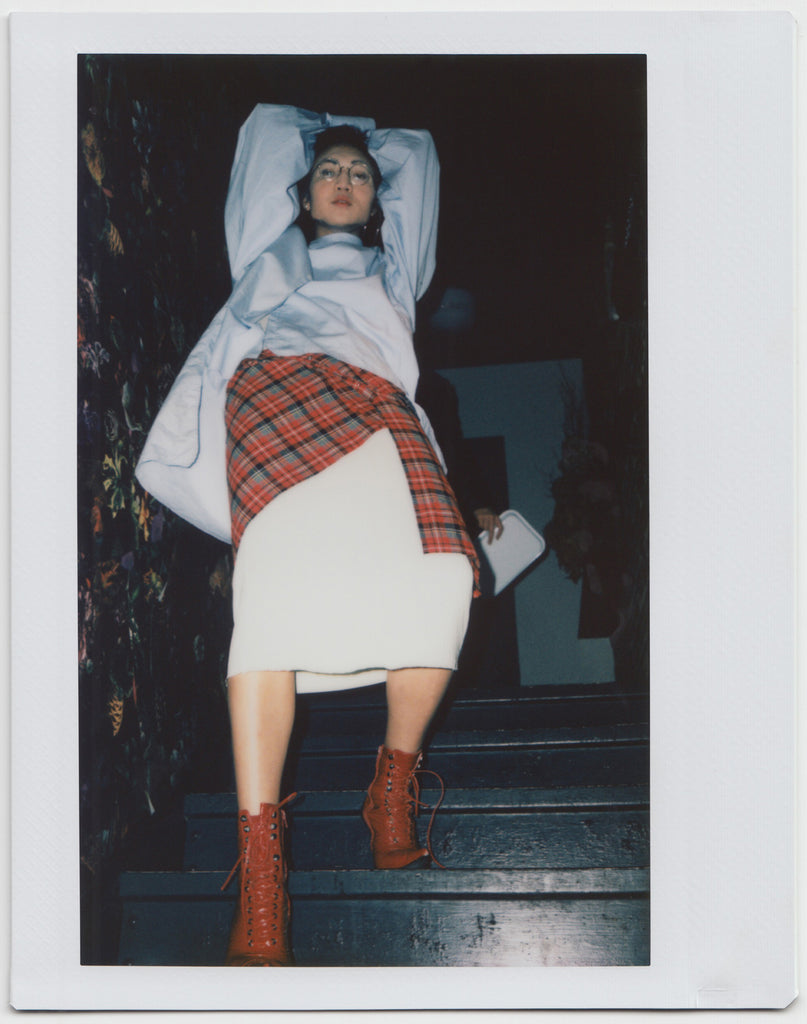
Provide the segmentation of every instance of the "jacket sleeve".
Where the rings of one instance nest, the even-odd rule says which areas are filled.
[[[422,130],[387,129],[370,132],[369,148],[378,163],[384,180],[377,195],[384,212],[382,231],[386,267],[385,282],[388,293],[395,304],[408,318],[410,329],[414,330],[416,301],[425,293],[435,269],[439,197],[439,164],[433,140],[429,132]]]
[[[225,210],[225,226],[233,280],[233,293],[187,358],[149,433],[135,471],[140,484],[162,503],[199,528],[225,541],[230,537],[229,500],[227,489],[224,414],[227,382],[241,360],[260,353],[264,341],[259,319],[311,278],[310,264],[303,234],[292,224],[298,213],[296,184],[310,162],[315,134],[331,123],[353,123],[367,131],[374,125],[371,121],[316,114],[290,107],[260,104],[251,114],[239,135]]]
[[[348,123],[366,132],[375,127],[371,119],[320,114],[289,106],[259,103],[252,111],[239,133],[225,208],[225,228],[232,279],[236,284],[255,259],[295,221],[299,212],[296,184],[306,173],[313,154],[315,136],[327,126]]]

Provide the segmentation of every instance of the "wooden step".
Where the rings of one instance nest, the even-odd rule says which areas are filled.
[[[510,690],[492,689],[487,691],[479,689],[469,691],[449,689],[449,699],[454,705],[480,703],[542,703],[546,706],[575,703],[592,707],[601,702],[617,700],[628,702],[647,700],[647,694],[634,691],[623,691],[614,682],[602,683],[574,684],[548,684],[537,686],[523,686]],[[304,694],[299,697],[315,709],[340,708],[349,705],[364,707],[374,704],[381,706],[385,703],[385,684],[380,684],[341,691]]]
[[[434,747],[429,751],[425,766],[441,775],[448,789],[523,787],[620,786],[646,783],[648,776],[648,744],[638,738],[623,742],[599,742],[554,745],[526,742],[484,750],[477,747]],[[311,750],[290,757],[288,779],[289,789],[304,790],[364,789],[369,784],[374,772],[375,750]]]
[[[478,729],[437,733],[428,745],[429,757],[438,752],[454,750],[472,750],[483,752],[520,748],[565,747],[648,742],[648,729],[646,723],[617,723],[587,726],[583,725],[555,727],[539,726],[506,730],[477,727]],[[307,734],[301,738],[299,749],[302,754],[348,753],[359,751],[376,753],[378,742],[368,744],[366,736],[353,732],[323,734]]]
[[[568,688],[552,688],[551,694],[531,695],[530,689],[522,689],[516,697],[497,694],[468,697],[457,696],[438,713],[434,731],[441,733],[478,729],[497,730],[607,725],[611,724],[649,722],[648,697],[634,694],[624,695],[599,688],[592,696],[587,687],[583,693],[570,693]],[[298,698],[298,723],[310,736],[338,732],[362,735],[383,733],[386,711],[383,687],[370,687],[353,693],[305,695]]]
[[[543,809],[534,807],[541,800],[526,791],[521,791],[526,806],[516,806],[508,799],[509,806],[492,807],[483,792],[454,794],[438,811],[431,832],[431,844],[438,861],[453,868],[578,868],[596,866],[645,866],[648,862],[648,810],[638,802],[621,808],[612,804],[565,810],[544,800]],[[349,794],[304,794],[290,808],[290,859],[296,869],[372,868],[367,829],[359,816],[364,793],[351,793],[351,804],[343,798]],[[184,862],[185,870],[216,870],[230,865],[237,856],[235,837],[235,799],[230,795],[227,814],[206,812],[198,800],[196,813],[188,817]],[[418,825],[420,840],[425,842],[430,812],[422,809]],[[438,793],[423,793],[423,800],[437,799]]]
[[[611,787],[582,786],[541,789],[537,788],[447,789],[440,810],[519,809],[529,811],[572,809],[646,807],[649,799],[648,785],[627,785]],[[289,809],[294,813],[314,814],[351,812],[361,805],[366,791],[362,790],[301,791]],[[237,811],[235,793],[191,793],[186,796],[184,805],[186,817],[190,819],[197,817],[220,816],[230,819]],[[434,785],[422,787],[424,799],[434,795]]]
[[[524,965],[579,966],[637,964],[649,963],[648,871],[640,868],[564,870],[556,869],[519,871],[296,871],[289,877],[292,900],[292,941],[298,966],[445,966]],[[235,896],[221,893],[225,872],[190,872],[180,874],[142,873],[120,876],[124,908],[120,963],[175,965],[217,965],[223,957]]]
[[[430,834],[434,853],[449,870],[374,871],[360,808],[375,765],[376,749],[386,713],[383,687],[301,698],[284,791],[300,793],[289,809],[293,944],[298,964],[311,966],[602,965],[649,963],[648,720],[646,699],[595,687],[549,687],[517,698],[485,695],[458,698],[440,713],[424,765],[445,779],[445,798]],[[222,963],[237,885],[224,895],[219,889],[236,858],[234,794],[188,794],[186,801],[185,872],[123,874],[121,963],[213,966]],[[440,787],[428,773],[422,779],[421,800],[431,806],[439,797]],[[425,839],[429,811],[424,807],[418,823],[421,840]]]
[[[289,891],[292,897],[331,896],[371,897],[412,895],[428,898],[451,895],[464,897],[497,896],[566,896],[643,895],[648,891],[649,869],[645,867],[560,869],[443,870],[431,865],[428,869],[382,870],[374,869],[291,871],[289,875]],[[229,871],[184,871],[180,872],[122,872],[119,882],[120,896],[128,901],[187,899],[213,900],[233,903],[236,881],[226,893],[221,888],[229,876]]]

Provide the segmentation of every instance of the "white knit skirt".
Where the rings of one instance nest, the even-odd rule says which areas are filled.
[[[411,667],[455,668],[466,630],[473,587],[473,570],[467,557],[458,553],[424,554],[406,476],[393,437],[387,429],[376,432],[357,449],[324,470],[279,495],[248,524],[239,545],[233,577],[234,628],[229,657],[228,676],[256,670],[295,670],[298,693],[352,688],[384,681],[388,669]]]

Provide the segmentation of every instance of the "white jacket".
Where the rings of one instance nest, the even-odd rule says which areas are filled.
[[[231,295],[189,355],[150,430],[135,472],[140,484],[159,501],[193,524],[223,541],[230,541],[230,506],[226,475],[226,439],[224,412],[227,383],[241,361],[267,348],[279,356],[320,351],[384,377],[403,389],[413,403],[418,374],[412,341],[416,301],[425,292],[435,268],[439,165],[429,132],[393,129],[376,130],[371,120],[313,113],[288,106],[258,105],[240,130],[225,208],[225,227],[233,284]],[[364,247],[355,235],[336,233],[316,240],[309,247],[295,222],[299,212],[296,185],[312,162],[314,137],[327,126],[348,123],[369,132],[368,146],[384,177],[377,196],[385,214],[382,229],[384,251]],[[427,436],[440,454],[425,413],[416,407]]]

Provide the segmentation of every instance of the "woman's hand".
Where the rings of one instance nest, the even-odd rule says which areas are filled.
[[[498,515],[491,508],[482,508],[474,510],[474,515],[481,530],[487,531],[488,535],[488,544],[492,543],[495,535],[496,538],[500,537],[503,531],[503,525]]]

